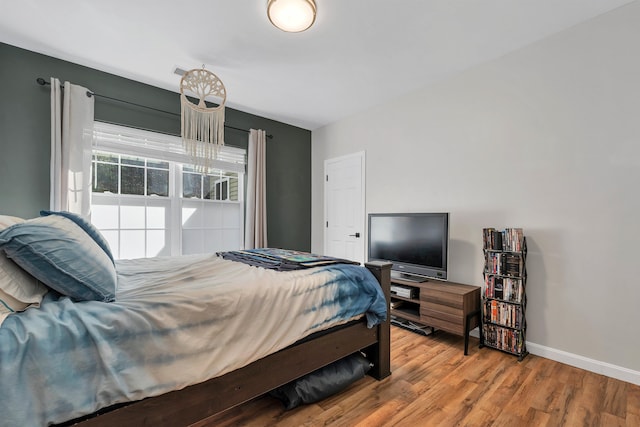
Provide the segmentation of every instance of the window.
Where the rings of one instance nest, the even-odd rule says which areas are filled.
[[[104,152],[94,151],[92,160],[93,174],[93,185],[92,192],[97,193],[128,194],[146,196],[169,196],[169,162],[151,159]]]
[[[244,228],[243,202],[245,151],[232,147],[223,147],[211,170],[206,173],[197,171],[184,151],[180,138],[113,125],[95,122],[94,147],[92,155],[92,222],[107,238],[116,259],[214,252],[225,250],[236,250],[242,248]]]

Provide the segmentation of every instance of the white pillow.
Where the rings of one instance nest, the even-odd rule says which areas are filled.
[[[48,290],[45,286],[32,276],[21,268],[11,260],[7,258],[4,251],[0,250],[0,325],[8,315],[15,312],[22,311],[30,307],[38,307],[43,297]],[[21,218],[0,215],[0,231],[12,225],[24,222]]]
[[[10,226],[15,224],[24,222],[25,220],[21,218],[12,216],[8,216],[0,215],[0,230],[2,230]]]

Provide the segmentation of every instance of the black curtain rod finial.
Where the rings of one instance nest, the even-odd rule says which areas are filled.
[[[36,81],[39,85],[43,86],[47,85],[51,85],[51,83],[43,78],[40,77],[36,79]],[[64,87],[64,86],[61,82],[60,87],[62,90]]]

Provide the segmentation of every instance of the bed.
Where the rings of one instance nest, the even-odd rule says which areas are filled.
[[[133,260],[113,261],[100,234],[82,219],[66,213],[45,212],[43,217],[11,225],[0,233],[0,255],[5,256],[4,267],[13,262],[31,282],[46,284],[40,301],[23,301],[27,306],[5,316],[0,327],[0,379],[3,385],[0,408],[9,425],[84,425],[88,426],[155,425],[177,426],[190,425],[260,395],[355,352],[362,351],[374,365],[369,374],[381,380],[390,374],[389,351],[389,323],[386,313],[389,297],[389,264],[371,263],[364,267],[342,263],[326,264],[286,272],[252,266],[213,254]],[[72,263],[74,268],[59,269],[61,263]],[[65,248],[81,244],[71,252]]]

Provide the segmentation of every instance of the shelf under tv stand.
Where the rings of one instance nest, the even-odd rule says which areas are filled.
[[[480,287],[471,285],[428,279],[422,283],[391,276],[391,285],[398,285],[415,289],[415,297],[407,298],[391,293],[392,304],[400,304],[398,308],[392,308],[390,311],[393,316],[440,330],[465,337],[464,355],[468,354],[468,339],[470,331],[479,325],[480,317]]]

